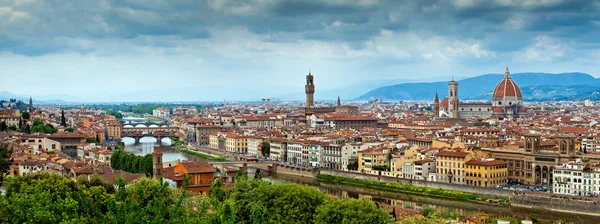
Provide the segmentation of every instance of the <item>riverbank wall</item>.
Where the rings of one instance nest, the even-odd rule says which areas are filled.
[[[576,197],[561,195],[541,193],[514,191],[494,188],[488,188],[437,182],[433,182],[421,180],[414,180],[369,174],[342,171],[321,169],[319,172],[321,174],[372,181],[396,183],[424,187],[439,189],[451,190],[475,194],[485,196],[489,198],[495,198],[508,199],[513,206],[520,207],[526,207],[532,209],[544,209],[550,211],[570,212],[591,215],[600,216],[600,199],[596,198],[582,197]]]
[[[582,213],[589,213],[599,215],[600,209],[600,201],[598,198],[576,197],[567,196],[563,195],[547,194],[534,193],[530,192],[515,192],[513,197],[511,199],[513,205],[522,206],[526,206],[535,208],[539,208],[551,210],[556,210],[577,212]],[[600,220],[600,216],[598,219]]]
[[[471,193],[484,196],[491,198],[497,198],[510,199],[513,195],[513,191],[501,189],[476,187],[472,186],[437,182],[426,181],[422,180],[415,180],[383,176],[351,172],[332,170],[325,170],[321,169],[318,173],[328,175],[365,180],[384,182],[397,183],[403,184],[423,187],[443,189]]]

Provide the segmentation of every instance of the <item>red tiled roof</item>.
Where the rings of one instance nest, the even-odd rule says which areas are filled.
[[[510,78],[510,74],[507,69],[507,71],[505,77],[496,87],[494,91],[492,99],[495,101],[501,100],[505,97],[516,97],[521,100],[522,100],[522,94],[520,89],[518,85]]]
[[[462,152],[448,151],[441,151],[436,154],[436,156],[454,157],[459,157],[463,158],[470,154],[471,153],[466,152]]]
[[[505,162],[500,160],[492,159],[494,160],[478,159],[471,159],[464,164],[468,165],[472,165],[487,166],[505,165],[509,164]]]

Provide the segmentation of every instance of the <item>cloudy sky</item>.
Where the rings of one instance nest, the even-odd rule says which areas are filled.
[[[466,77],[489,73],[502,73],[506,65],[514,72],[584,72],[599,77],[600,47],[600,1],[584,0],[563,1],[559,0],[414,0],[410,1],[382,0],[81,0],[0,0],[0,90],[25,95],[64,95],[91,101],[122,101],[136,99],[153,100],[175,93],[173,100],[191,100],[252,99],[303,91],[304,77],[310,70],[316,78],[317,90],[334,89],[370,80],[402,79],[439,80],[452,76]]]

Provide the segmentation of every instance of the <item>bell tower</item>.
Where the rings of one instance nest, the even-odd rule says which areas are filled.
[[[434,118],[438,118],[439,116],[440,108],[440,104],[438,96],[438,93],[436,89],[436,94],[434,100],[433,113],[434,111]]]
[[[525,143],[524,145],[524,149],[526,152],[537,153],[539,152],[541,143],[540,135],[535,133],[530,133],[525,135],[524,136]]]
[[[459,105],[458,92],[458,82],[454,81],[453,77],[452,81],[448,82],[448,104],[449,114],[451,118],[459,118],[458,114],[459,110],[458,105]]]
[[[161,152],[156,151],[152,153],[153,169],[153,178],[156,179],[160,179],[162,176],[162,167],[163,169],[162,160],[163,153]]]
[[[307,108],[311,108],[314,107],[314,94],[315,90],[314,81],[313,77],[310,72],[309,73],[306,77],[305,94],[306,92],[306,106]]]

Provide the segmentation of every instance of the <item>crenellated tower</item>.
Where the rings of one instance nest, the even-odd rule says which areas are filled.
[[[310,72],[309,73],[306,77],[305,94],[306,92],[306,106],[307,108],[311,108],[314,107],[314,91],[315,93],[314,79]]]
[[[154,151],[152,154],[153,168],[153,178],[156,179],[160,179],[162,176],[162,171],[163,167],[162,160],[163,153],[158,151]]]

